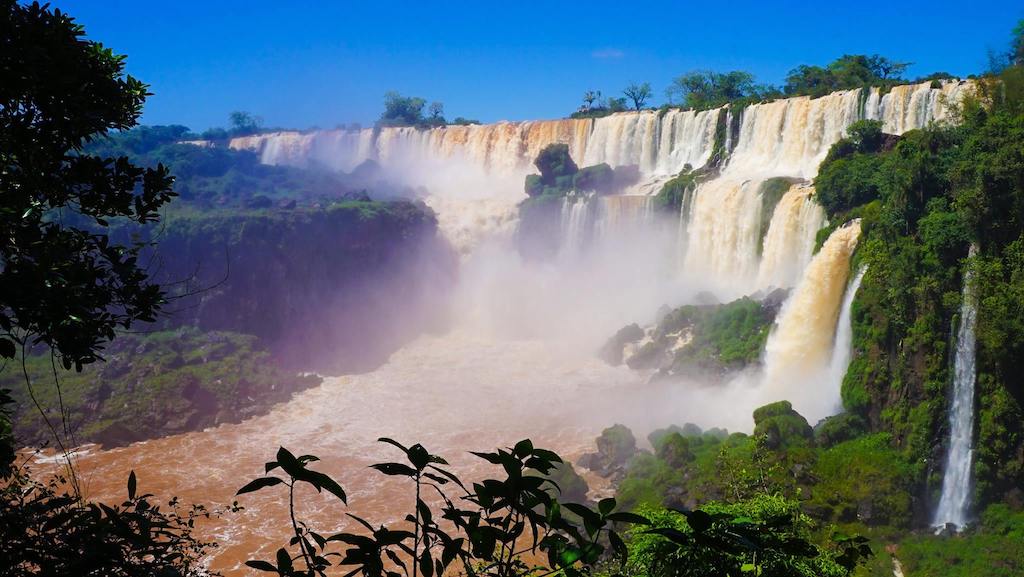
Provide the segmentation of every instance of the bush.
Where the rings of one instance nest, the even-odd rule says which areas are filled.
[[[764,436],[766,445],[770,448],[776,449],[809,444],[813,439],[813,431],[805,418],[795,411],[789,401],[781,401],[757,408],[753,414],[755,425],[754,436]]]
[[[574,175],[573,184],[573,189],[578,192],[595,192],[599,194],[609,194],[615,192],[615,177],[613,169],[606,163],[596,165],[582,168]]]

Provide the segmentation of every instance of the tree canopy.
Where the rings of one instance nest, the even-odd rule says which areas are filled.
[[[48,345],[67,369],[99,360],[104,343],[113,338],[115,327],[127,328],[137,321],[153,321],[165,298],[137,260],[142,245],[122,246],[111,243],[104,230],[114,218],[144,224],[158,221],[160,208],[175,195],[171,188],[173,180],[165,167],[139,168],[125,157],[108,158],[82,153],[82,146],[113,131],[134,127],[148,93],[146,84],[124,73],[124,57],[84,38],[84,29],[65,14],[42,5],[4,2],[0,8],[0,26],[5,31],[0,56],[0,186],[5,201],[0,208],[0,258],[4,264],[0,274],[0,356],[13,358],[18,346]]]

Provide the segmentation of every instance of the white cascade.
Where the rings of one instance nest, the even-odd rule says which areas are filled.
[[[573,256],[577,254],[586,242],[588,231],[591,199],[587,197],[568,196],[563,199],[561,211],[561,244],[560,251],[565,256]]]
[[[971,487],[971,470],[973,453],[974,403],[976,375],[975,367],[977,308],[973,274],[969,264],[964,276],[961,306],[955,353],[952,397],[949,413],[950,435],[941,495],[933,523],[940,529],[952,523],[958,530],[962,530],[968,521]],[[977,254],[977,245],[971,245],[970,256]]]
[[[836,412],[835,392],[821,382],[828,376],[837,324],[847,286],[851,257],[857,245],[861,229],[858,218],[834,231],[808,266],[800,283],[780,311],[773,331],[770,335],[765,348],[765,386],[775,399],[790,399],[798,411],[812,422]]]
[[[822,227],[825,220],[824,209],[813,199],[814,187],[799,184],[791,187],[779,201],[775,209],[763,242],[762,256],[758,270],[757,287],[762,288],[795,286],[812,257],[817,231]]]
[[[738,296],[748,291],[757,272],[762,202],[759,191],[763,181],[722,177],[700,184],[695,192],[688,219],[686,249],[683,267],[684,274],[695,284],[706,290],[711,290],[726,297]]]
[[[844,295],[837,324],[829,366],[827,383],[828,391],[832,396],[830,401],[835,412],[839,412],[842,406],[841,391],[842,383],[848,369],[852,353],[852,305],[867,270],[867,267],[861,267],[848,286]]]

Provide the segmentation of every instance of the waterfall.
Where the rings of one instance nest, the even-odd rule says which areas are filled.
[[[866,267],[861,267],[846,289],[842,304],[834,338],[828,373],[828,391],[833,397],[829,400],[837,413],[842,407],[841,392],[843,380],[849,366],[852,352],[852,305],[867,269]]]
[[[914,85],[904,85],[892,87],[884,96],[879,88],[871,88],[864,106],[864,118],[878,120],[883,122],[883,131],[887,133],[900,134],[910,130],[925,127],[931,122],[942,122],[950,120],[950,105],[958,103],[965,96],[973,92],[975,88],[974,83],[952,80],[945,80],[936,82],[928,81]]]
[[[759,192],[761,180],[718,178],[699,185],[694,194],[687,233],[688,238],[684,260],[684,272],[704,288],[719,291],[725,294],[734,294],[736,289],[745,289],[756,273],[762,204]]]
[[[773,213],[763,244],[762,258],[759,267],[757,284],[758,288],[781,287],[792,287],[798,282],[801,274],[812,258],[816,234],[825,221],[825,212],[813,198],[814,187],[798,184],[791,187],[780,200]]]
[[[834,231],[808,266],[799,284],[780,312],[765,347],[765,384],[777,399],[791,399],[799,412],[812,421],[835,413],[834,393],[821,383],[827,376],[834,346],[837,322],[847,287],[851,257],[856,247],[861,228],[859,218]]]
[[[964,277],[960,315],[955,352],[952,399],[949,412],[950,437],[940,500],[934,519],[934,524],[941,529],[948,524],[954,524],[960,531],[967,524],[970,502],[972,457],[973,453],[972,442],[974,423],[974,403],[976,372],[975,362],[976,340],[975,336],[977,307],[972,271],[969,263]],[[977,252],[977,245],[971,245],[969,256],[974,257]]]
[[[615,196],[605,196],[596,198],[598,205],[598,218],[594,225],[594,234],[599,238],[607,239],[627,234],[651,225],[654,219],[653,200],[651,196],[633,195],[617,195]]]
[[[303,166],[324,166],[349,172],[368,159],[379,163],[392,181],[403,186],[424,188],[433,205],[477,215],[470,218],[439,214],[445,234],[454,235],[465,251],[495,230],[505,231],[505,221],[524,197],[522,183],[540,149],[552,143],[566,143],[579,166],[606,163],[613,167],[636,167],[642,179],[626,192],[630,195],[655,194],[663,183],[688,165],[696,169],[706,165],[714,149],[716,128],[722,109],[700,111],[674,109],[659,111],[623,112],[600,118],[495,123],[487,125],[451,126],[422,130],[410,127],[369,128],[357,131],[281,132],[234,138],[230,147],[255,151],[264,163]],[[739,111],[727,109],[726,147],[731,151],[720,176],[700,184],[687,214],[689,226],[681,225],[677,250],[684,275],[710,287],[732,287],[733,294],[745,282],[756,288],[794,285],[809,261],[806,230],[820,223],[809,193],[800,202],[796,196],[785,200],[774,213],[764,244],[755,232],[758,216],[757,195],[761,183],[772,177],[813,178],[822,159],[851,123],[863,118],[880,119],[886,132],[896,134],[950,119],[950,107],[974,89],[970,81],[947,80],[892,87],[884,93],[878,88],[841,91],[818,98],[797,97],[750,105]]]
[[[563,255],[574,256],[583,247],[587,239],[588,231],[591,197],[568,196],[563,199],[561,211],[561,245],[560,249]]]

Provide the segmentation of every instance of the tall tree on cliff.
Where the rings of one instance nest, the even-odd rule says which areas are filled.
[[[123,246],[111,242],[106,232],[112,219],[145,225],[158,221],[160,208],[174,197],[173,180],[166,167],[140,168],[125,158],[104,158],[82,153],[83,145],[109,132],[135,127],[148,93],[146,84],[124,73],[124,57],[85,37],[83,28],[66,14],[37,3],[22,5],[13,0],[0,0],[0,199],[0,358],[23,361],[26,349],[46,346],[65,369],[77,369],[101,359],[104,345],[114,338],[116,328],[130,328],[134,323],[154,320],[166,298],[161,288],[152,282],[138,259],[142,244]]]

